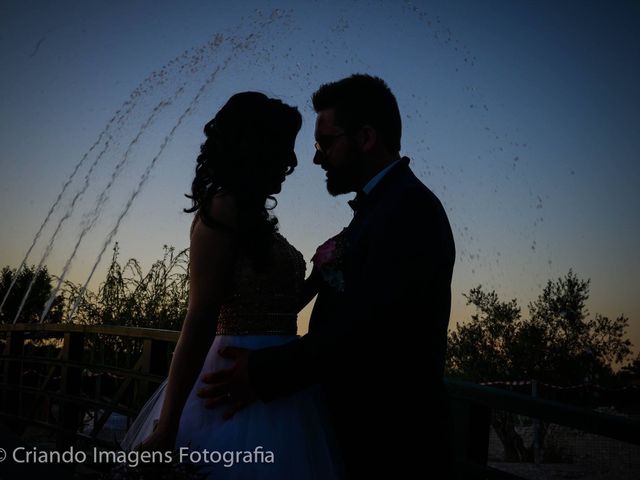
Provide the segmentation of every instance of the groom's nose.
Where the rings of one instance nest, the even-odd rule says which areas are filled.
[[[316,149],[313,159],[313,163],[317,165],[321,165],[322,163],[322,154],[318,151]]]

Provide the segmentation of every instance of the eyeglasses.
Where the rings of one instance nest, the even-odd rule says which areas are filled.
[[[338,134],[329,134],[321,135],[321,139],[314,144],[316,151],[325,157],[327,155],[329,150],[333,145],[336,138],[347,135],[346,131]],[[327,139],[331,139],[330,145],[323,147],[320,142]]]

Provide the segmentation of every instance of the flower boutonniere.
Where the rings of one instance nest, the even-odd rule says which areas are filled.
[[[344,291],[343,257],[345,248],[345,241],[343,237],[344,230],[337,235],[329,239],[317,248],[316,252],[311,260],[321,273],[325,282],[340,292]]]

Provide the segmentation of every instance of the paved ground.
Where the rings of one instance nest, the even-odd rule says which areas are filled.
[[[528,480],[556,480],[565,479],[588,480],[640,480],[640,446],[556,425],[551,425],[545,442],[548,447],[555,449],[557,462],[538,465],[526,463],[503,463],[504,454],[503,447],[492,428],[489,449],[489,464],[493,467],[519,476]],[[532,434],[529,426],[518,429],[526,445],[532,443]]]
[[[638,480],[640,477],[640,471],[636,470],[631,470],[625,467],[619,468],[606,468],[594,466],[582,465],[560,464],[544,464],[540,465],[516,463],[510,463],[490,462],[491,467],[514,474],[528,480],[566,480],[570,479],[577,480]]]

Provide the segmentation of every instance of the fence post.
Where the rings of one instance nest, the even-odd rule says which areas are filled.
[[[452,426],[452,438],[455,439],[454,446],[454,460],[459,470],[459,479],[474,479],[480,470],[472,467],[483,467],[487,466],[491,418],[491,408],[459,398],[451,398]]]
[[[4,364],[4,383],[13,389],[5,389],[3,396],[3,411],[18,416],[20,413],[20,393],[18,389],[21,383],[22,375],[22,360],[16,359],[10,359],[6,358]],[[22,357],[24,350],[24,331],[8,331],[7,334],[4,353],[7,356]],[[14,428],[18,428],[22,427],[21,422],[12,422],[7,419],[11,423],[10,427]]]
[[[539,418],[533,418],[533,440],[534,458],[534,462],[537,466],[540,464],[542,459],[541,430],[541,424]],[[537,399],[539,398],[538,384],[537,380],[532,380],[531,384],[532,388],[532,398]]]
[[[65,450],[75,445],[76,439],[76,434],[81,420],[80,415],[84,413],[84,409],[75,403],[64,400],[61,403],[59,423],[62,430],[58,435],[56,445],[58,450]],[[79,396],[82,390],[82,367],[63,365],[61,371],[61,379],[60,388],[61,392],[67,395]],[[79,332],[65,332],[64,339],[62,360],[74,362],[82,362],[84,342],[84,334]]]

